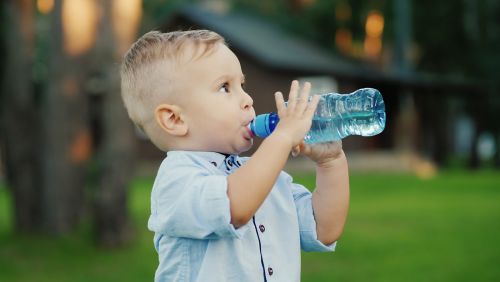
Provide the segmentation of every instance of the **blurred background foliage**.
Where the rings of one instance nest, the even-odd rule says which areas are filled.
[[[375,21],[381,20],[383,45],[380,52],[390,53],[396,37],[395,26],[399,25],[395,16],[400,1],[407,8],[411,27],[410,32],[411,45],[409,50],[411,62],[414,68],[422,72],[452,74],[465,79],[474,78],[494,82],[499,71],[500,20],[498,16],[500,5],[497,1],[482,0],[476,1],[469,0],[461,1],[415,1],[377,0],[373,1],[345,0],[285,0],[263,1],[239,0],[218,1],[174,0],[166,2],[161,0],[151,0],[144,3],[145,14],[149,15],[147,22],[144,26],[144,30],[150,29],[170,15],[180,6],[190,3],[201,3],[209,6],[251,13],[255,16],[267,19],[285,28],[289,31],[298,34],[335,52],[357,58],[366,57],[363,44],[367,37],[366,26],[370,14]]]

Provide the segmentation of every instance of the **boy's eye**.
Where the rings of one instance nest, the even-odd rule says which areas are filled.
[[[223,83],[219,89],[219,92],[229,93],[229,84],[227,83],[224,83],[224,85]]]

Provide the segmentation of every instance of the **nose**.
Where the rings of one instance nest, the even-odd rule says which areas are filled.
[[[252,108],[253,104],[253,100],[249,94],[245,92],[242,93],[244,93],[242,101],[242,109],[247,110],[251,108]]]

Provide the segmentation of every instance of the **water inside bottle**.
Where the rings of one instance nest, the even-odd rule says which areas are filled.
[[[319,143],[339,140],[350,135],[372,136],[381,133],[385,126],[386,116],[384,103],[378,90],[368,88],[357,90],[353,95],[343,95],[334,93],[323,95],[318,105],[310,130],[305,138],[305,143]]]
[[[385,122],[385,111],[378,110],[380,111],[369,111],[352,113],[345,113],[336,117],[317,117],[313,118],[311,128],[304,140],[307,143],[319,143],[339,140],[349,135],[373,136],[383,131]]]

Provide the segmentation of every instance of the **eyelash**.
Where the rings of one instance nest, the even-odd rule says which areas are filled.
[[[220,92],[223,88],[225,90],[222,92],[229,93],[229,83],[226,82],[224,83],[220,86],[219,90]]]
[[[222,92],[228,93],[230,92],[229,87],[230,89],[230,86],[228,82],[223,83],[220,87],[219,90],[220,92],[223,88],[225,90]],[[244,89],[245,89],[245,83],[241,83],[241,88]]]

